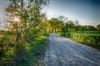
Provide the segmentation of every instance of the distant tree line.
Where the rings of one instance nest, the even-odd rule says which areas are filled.
[[[51,18],[49,21],[48,19],[44,20],[46,22],[44,22],[45,24],[45,28],[47,27],[46,31],[47,29],[47,32],[49,32],[53,33],[51,32],[55,33],[60,32],[64,33],[69,32],[78,32],[91,31],[100,31],[100,25],[99,23],[96,27],[91,25],[80,25],[78,20],[74,21],[70,20],[67,19],[69,18],[66,18],[62,17],[64,18],[61,17],[57,18]],[[68,20],[65,20],[66,19]],[[45,30],[45,29],[44,29],[44,30]]]

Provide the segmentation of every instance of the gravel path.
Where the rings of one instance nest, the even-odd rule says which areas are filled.
[[[57,35],[55,34],[50,34],[49,39],[48,47],[46,52],[45,55],[46,55],[44,59],[45,65],[48,66],[100,66],[100,52],[96,50],[85,45],[83,45],[81,44],[68,39]]]

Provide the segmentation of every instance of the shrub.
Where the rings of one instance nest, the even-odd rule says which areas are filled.
[[[15,51],[15,47],[16,43],[15,40],[15,36],[13,35],[2,35],[4,34],[0,35],[0,59],[4,60],[8,59],[13,55]]]
[[[71,33],[70,37],[71,35],[71,39],[75,40],[76,41],[88,44],[98,44],[100,41],[100,34],[96,34],[95,32],[95,34],[91,33]]]

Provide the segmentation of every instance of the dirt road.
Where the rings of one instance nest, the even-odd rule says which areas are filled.
[[[83,45],[81,44],[68,39],[57,35],[55,34],[51,34],[49,37],[48,49],[47,50],[45,54],[46,55],[44,59],[45,65],[48,66],[100,66],[100,52],[96,50],[85,45]]]

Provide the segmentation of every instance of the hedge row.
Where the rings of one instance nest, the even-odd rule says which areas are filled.
[[[90,33],[92,34],[88,33],[70,33],[70,38],[76,41],[88,44],[100,44],[100,34],[96,34]]]

